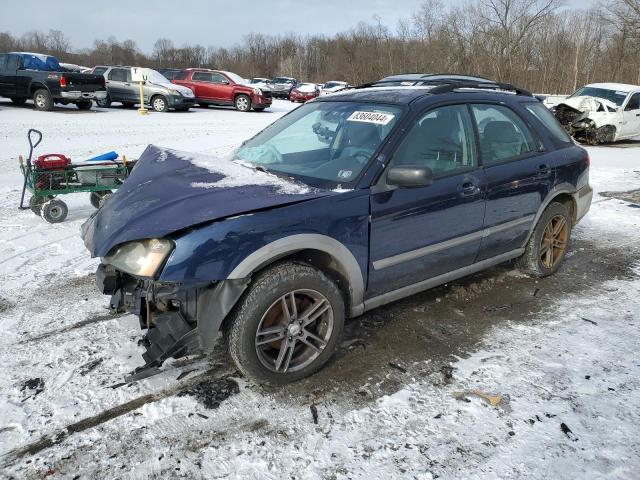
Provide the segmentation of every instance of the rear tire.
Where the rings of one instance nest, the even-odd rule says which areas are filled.
[[[237,110],[243,112],[247,112],[251,110],[251,100],[248,96],[244,94],[240,94],[235,98],[234,105]]]
[[[34,104],[36,110],[45,111],[52,111],[54,107],[53,99],[50,93],[47,89],[39,89],[34,92],[33,98]]]
[[[68,212],[68,208],[66,204],[62,201],[57,199],[52,199],[47,202],[42,206],[41,215],[47,222],[52,223],[58,223],[62,222],[66,219]]]
[[[44,204],[55,197],[49,196],[45,196],[47,197],[33,195],[29,199],[29,207],[34,214],[41,217],[41,209],[43,204]]]
[[[92,108],[93,102],[90,100],[85,100],[77,102],[76,101],[76,105],[79,110],[89,110]]]
[[[572,220],[568,209],[562,204],[558,202],[553,202],[545,209],[528,241],[524,255],[516,260],[516,266],[523,272],[535,277],[546,277],[556,272],[564,259],[571,232]]]
[[[258,383],[284,384],[296,381],[315,373],[328,361],[335,349],[343,328],[345,307],[343,298],[335,283],[322,272],[305,264],[290,262],[283,262],[265,270],[257,275],[247,291],[230,314],[225,333],[230,356],[244,375]],[[267,329],[273,330],[266,334]]]
[[[151,102],[152,109],[157,112],[163,113],[168,111],[168,103],[166,99],[162,96],[161,95],[157,95],[157,96],[152,97]]]
[[[108,108],[110,107],[112,102],[108,93],[104,99],[96,99],[96,103],[98,107],[103,108]]]

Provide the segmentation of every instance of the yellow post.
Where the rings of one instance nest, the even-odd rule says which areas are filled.
[[[148,111],[145,107],[144,100],[143,81],[139,81],[140,103],[140,108],[138,109],[138,113],[142,115],[144,115],[148,113]]]

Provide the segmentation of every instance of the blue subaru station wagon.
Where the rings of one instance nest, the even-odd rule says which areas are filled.
[[[128,377],[135,380],[155,373],[166,359],[211,351],[222,340],[239,369],[254,382],[280,384],[298,380],[320,369],[336,348],[346,319],[399,299],[510,260],[528,274],[540,277],[554,273],[563,261],[572,228],[590,208],[592,192],[588,182],[589,158],[585,150],[573,143],[548,109],[525,91],[506,84],[440,77],[415,85],[369,85],[315,99],[292,111],[245,142],[228,158],[216,158],[148,146],[122,187],[82,226],[83,241],[93,256],[101,257],[96,279],[102,293],[110,295],[112,309],[136,314],[145,333],[145,365]]]

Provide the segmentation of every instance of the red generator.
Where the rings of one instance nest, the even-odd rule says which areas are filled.
[[[62,154],[46,154],[40,156],[35,160],[34,165],[37,170],[61,170],[70,165],[71,161],[69,158]]]

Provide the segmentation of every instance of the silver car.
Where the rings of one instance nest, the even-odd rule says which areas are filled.
[[[195,104],[195,97],[193,91],[187,87],[171,83],[168,79],[155,70],[142,68],[147,80],[143,87],[144,104],[159,112],[165,112],[172,108],[178,111],[186,111]],[[110,107],[112,102],[121,102],[125,108],[131,108],[140,103],[139,83],[132,81],[132,74],[131,67],[125,66],[96,66],[91,73],[104,75],[107,92],[107,98],[96,102],[99,107]]]

